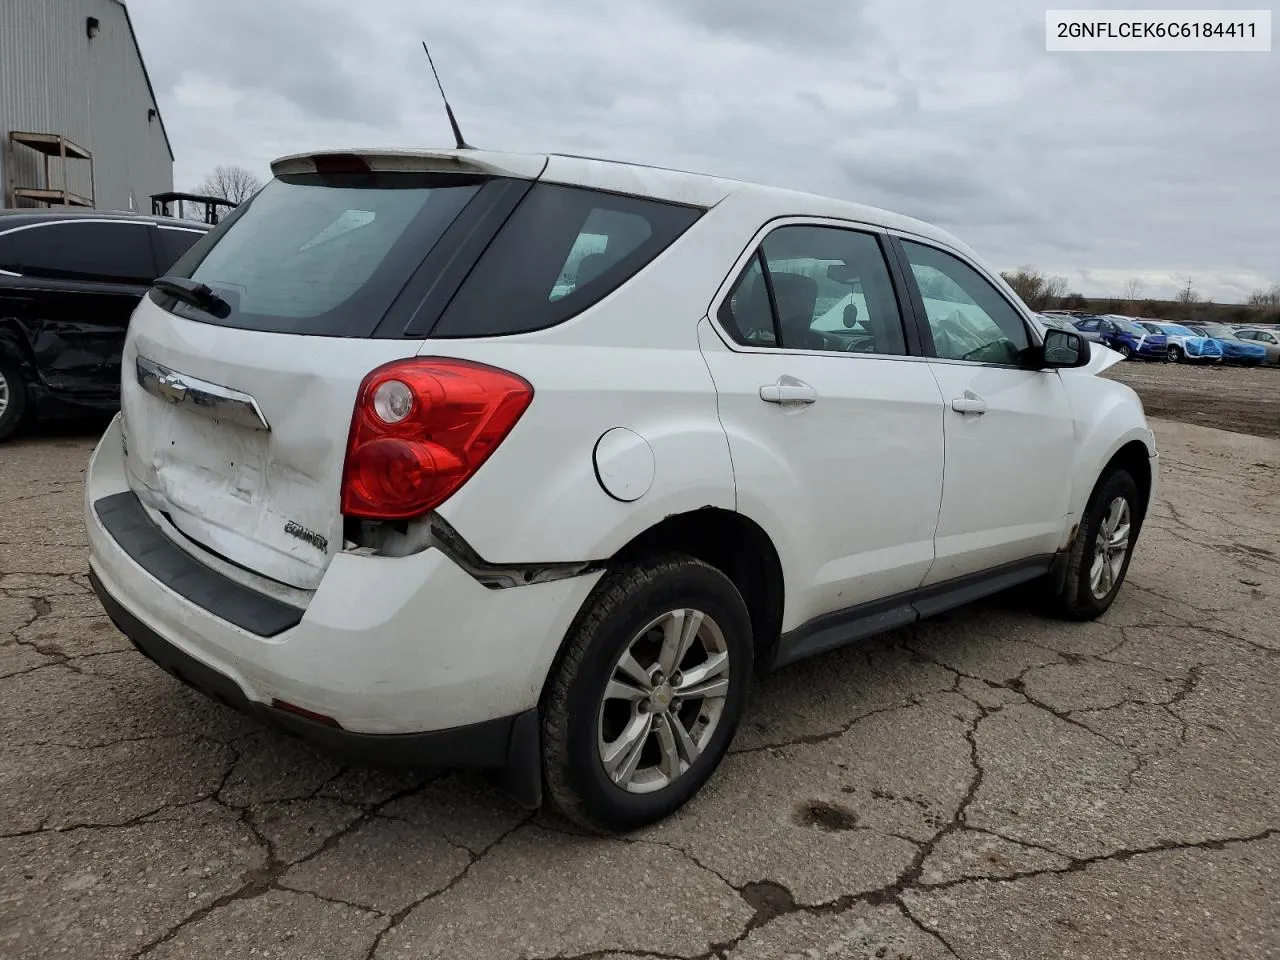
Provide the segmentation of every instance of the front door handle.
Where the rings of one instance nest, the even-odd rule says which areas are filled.
[[[813,404],[818,398],[818,394],[815,388],[804,382],[791,376],[782,375],[776,383],[760,386],[759,395],[764,402],[780,404]]]
[[[954,411],[964,414],[983,415],[987,410],[987,406],[984,400],[971,392],[967,390],[962,397],[953,399],[951,406]]]

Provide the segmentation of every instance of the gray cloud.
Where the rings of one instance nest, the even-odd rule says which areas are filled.
[[[1128,277],[1140,277],[1152,295],[1169,295],[1188,274],[1209,297],[1232,300],[1279,279],[1280,129],[1271,119],[1280,100],[1280,56],[1273,54],[1046,54],[1042,9],[1014,0],[941,5],[925,0],[810,0],[785,6],[762,0],[645,0],[604,8],[587,0],[497,0],[468,4],[413,0],[219,0],[131,0],[130,4],[178,157],[178,185],[193,184],[217,163],[241,163],[263,172],[276,155],[329,146],[417,146],[452,142],[418,40],[427,38],[469,141],[494,148],[582,152],[717,173],[846,197],[927,219],[956,232],[1000,268],[1031,262],[1091,293],[1117,292]],[[1129,7],[1159,7],[1160,2],[1126,0]]]

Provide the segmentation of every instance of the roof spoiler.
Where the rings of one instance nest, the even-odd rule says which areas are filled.
[[[547,164],[546,155],[451,149],[399,151],[359,149],[340,151],[323,151],[292,155],[278,159],[270,165],[274,176],[323,172],[346,172],[445,173],[510,177],[533,180],[541,175]]]

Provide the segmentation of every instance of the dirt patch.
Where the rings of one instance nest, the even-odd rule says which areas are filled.
[[[1125,383],[1137,391],[1149,416],[1183,422],[1262,437],[1280,438],[1280,369],[1273,367],[1246,368],[1220,365],[1206,366],[1129,360],[1113,367],[1103,375]]]
[[[801,805],[796,810],[795,820],[799,825],[811,827],[830,832],[856,829],[858,816],[851,810],[829,802],[815,800]]]

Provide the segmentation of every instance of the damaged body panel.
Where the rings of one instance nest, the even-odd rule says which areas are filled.
[[[22,391],[26,412],[42,419],[113,411],[119,408],[122,351],[131,314],[154,280],[208,231],[204,225],[132,216],[14,210],[0,213],[0,361],[6,368],[10,391]]]
[[[436,513],[407,523],[354,521],[349,524],[349,538],[345,545],[346,552],[358,555],[389,557],[405,557],[433,548],[445,554],[457,566],[478,582],[490,589],[503,589],[576,577],[604,569],[607,561],[560,562],[505,564],[491,563],[482,558],[450,524]]]

